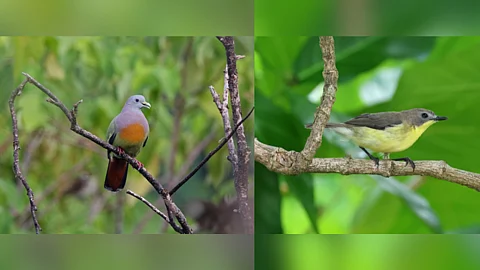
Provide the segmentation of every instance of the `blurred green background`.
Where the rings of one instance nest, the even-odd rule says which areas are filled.
[[[396,1],[366,0],[354,2],[346,0],[334,1],[329,0],[313,1],[297,1],[293,6],[290,1],[256,0],[255,5],[255,36],[284,36],[329,35],[333,34],[349,36],[354,35],[413,35],[427,36],[438,35],[477,35],[480,28],[480,19],[478,15],[478,5],[473,5],[470,0],[448,1],[443,0],[437,1],[432,0],[420,1]]]
[[[256,269],[276,269],[280,270],[291,269],[310,269],[361,270],[365,269],[374,270],[435,269],[441,270],[445,269],[478,269],[480,265],[480,258],[477,253],[480,247],[479,235],[468,236],[464,235],[255,235],[255,263]]]
[[[212,84],[218,92],[223,91],[223,82],[226,59],[223,45],[214,37],[0,37],[0,102],[1,106],[0,121],[0,216],[0,233],[33,233],[27,198],[23,187],[15,181],[12,170],[12,145],[11,120],[7,104],[11,92],[24,78],[20,72],[27,72],[48,88],[70,108],[77,100],[84,99],[79,108],[78,124],[103,139],[110,121],[119,113],[129,95],[143,94],[152,105],[152,110],[143,110],[150,124],[150,137],[147,145],[137,157],[145,166],[167,189],[171,188],[194,168],[219,142],[224,135],[222,119],[207,87]],[[147,233],[172,232],[163,220],[142,203],[124,193],[115,194],[102,189],[108,160],[104,149],[69,130],[69,122],[58,108],[46,102],[46,95],[32,85],[28,85],[16,102],[21,141],[20,166],[35,194],[39,219],[44,233]],[[174,195],[174,200],[183,211],[196,232],[225,233],[236,232],[240,223],[233,211],[235,196],[231,164],[226,158],[228,154],[226,146],[215,156],[184,186]],[[246,55],[245,59],[238,61],[239,85],[244,116],[253,105],[253,37],[236,37],[236,53]],[[135,170],[130,169],[126,187],[143,196],[162,210],[163,203],[148,182]],[[253,137],[253,118],[245,123],[247,138]],[[251,173],[253,179],[253,163]]]
[[[392,154],[392,158],[408,156],[414,160],[444,160],[453,167],[479,173],[480,169],[477,156],[480,151],[478,118],[480,95],[480,37],[335,37],[336,58],[339,75],[338,90],[331,117],[332,122],[344,121],[365,112],[396,111],[418,107],[431,109],[439,115],[448,116],[449,120],[430,127],[408,151]],[[378,176],[362,175],[343,176],[335,174],[304,174],[297,176],[285,176],[268,171],[262,164],[255,163],[256,233],[480,233],[480,227],[480,195],[477,191],[445,181],[421,176],[383,178]],[[255,100],[256,106],[255,135],[261,142],[291,150],[301,151],[310,132],[303,125],[311,121],[322,94],[323,84],[322,70],[323,66],[318,37],[255,37]],[[356,158],[366,158],[361,150],[352,143],[326,130],[323,143],[316,157],[343,157],[348,154]]]
[[[227,269],[238,270],[253,269],[253,236],[249,235],[190,235],[186,237],[168,234],[166,235],[42,235],[38,236],[26,235],[3,235],[0,245],[3,251],[0,255],[0,268],[5,269],[43,269],[56,270],[69,269],[73,270],[96,269],[115,269],[120,270],[169,268],[174,269],[223,270]]]
[[[60,0],[48,0],[42,3],[32,0],[24,0],[22,1],[0,1],[0,33],[7,35],[107,35],[151,36],[166,35],[172,36],[215,35],[253,35],[254,21],[254,0],[239,1],[231,0],[206,0],[201,2],[192,0],[175,1],[157,0],[128,0],[120,2],[112,0],[99,1],[89,0],[68,4]]]

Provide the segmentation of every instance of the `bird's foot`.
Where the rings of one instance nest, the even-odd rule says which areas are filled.
[[[121,147],[117,147],[117,151],[121,154],[124,154],[125,152]]]
[[[377,169],[379,168],[379,161],[380,159],[376,157],[372,157],[374,156],[370,157],[371,160],[373,160]]]
[[[370,159],[374,161],[377,169],[379,168],[379,158],[376,157],[369,153],[365,148],[361,147],[360,147],[368,156]]]
[[[135,159],[135,162],[139,168],[140,169],[145,166],[139,161],[140,160]]]
[[[411,165],[412,169],[415,170],[415,164],[410,158],[406,157],[402,158],[393,159],[391,160],[398,161],[405,161],[406,163],[405,167],[406,166]]]

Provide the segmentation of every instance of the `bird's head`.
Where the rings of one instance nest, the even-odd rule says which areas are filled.
[[[151,105],[147,102],[146,101],[144,96],[142,95],[135,95],[130,97],[129,97],[125,104],[125,106],[127,106],[140,109],[145,108],[151,109]]]

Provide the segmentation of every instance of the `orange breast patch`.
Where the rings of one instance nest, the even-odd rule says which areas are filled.
[[[121,139],[133,144],[140,143],[144,141],[145,139],[145,131],[142,124],[132,124],[120,130],[119,135]]]

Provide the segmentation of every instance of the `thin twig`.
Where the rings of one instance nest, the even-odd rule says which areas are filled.
[[[253,218],[248,201],[248,168],[250,152],[246,139],[243,125],[241,125],[235,135],[237,148],[237,166],[234,166],[234,177],[235,187],[237,194],[237,198],[239,205],[239,211],[244,225],[245,233],[249,234],[253,234],[254,229]],[[228,80],[228,88],[230,96],[230,101],[232,108],[233,123],[239,123],[242,118],[241,109],[241,104],[238,86],[238,74],[236,64],[237,58],[238,58],[235,52],[235,46],[233,37],[229,36],[224,37],[217,37],[224,46],[226,53]]]
[[[222,148],[231,137],[235,134],[237,130],[249,116],[250,116],[254,109],[254,107],[252,107],[252,108],[246,116],[246,117],[241,120],[234,128],[230,134],[221,141],[219,145],[206,156],[196,167],[193,171],[188,174],[185,178],[170,191],[170,195],[172,195],[191,178],[206,162]]]
[[[228,82],[228,71],[226,66],[224,73],[224,83],[223,96],[223,100],[220,100],[220,98],[213,86],[209,86],[210,91],[214,101],[221,115],[223,121],[225,134],[229,134],[231,131],[230,119],[229,115],[228,104],[229,91]],[[233,137],[228,142],[227,146],[228,146],[229,153],[228,160],[231,162],[234,169],[234,175],[238,167],[237,162],[238,164],[238,158],[235,152]]]
[[[27,83],[29,79],[25,79],[12,93],[9,100],[9,106],[12,119],[13,145],[13,170],[17,181],[21,181],[26,190],[30,205],[30,209],[35,229],[36,234],[39,234],[42,229],[41,228],[36,215],[37,207],[34,198],[34,194],[27,181],[23,175],[20,168],[19,153],[20,147],[18,130],[17,119],[14,104],[16,97],[21,94],[21,92]]]
[[[126,190],[128,191],[126,193],[134,197],[142,202],[146,205],[158,215],[164,219],[167,223],[171,224],[173,223],[172,227],[178,232],[181,233],[183,233],[182,229],[172,221],[174,220],[168,217],[152,204],[147,200],[141,196],[130,190]]]
[[[191,151],[190,151],[188,156],[182,163],[182,165],[178,172],[175,173],[173,180],[167,179],[165,176],[161,178],[160,182],[163,183],[168,182],[163,179],[169,180],[167,189],[169,190],[173,187],[178,184],[182,176],[188,173],[188,171],[192,165],[197,159],[200,155],[215,137],[218,132],[211,128],[211,132]],[[140,220],[137,224],[133,231],[137,234],[140,233],[153,216],[155,214],[149,210]],[[162,200],[162,198],[158,198],[155,204],[159,204]]]

